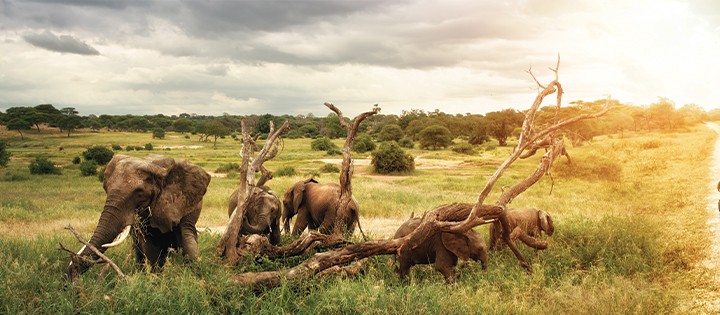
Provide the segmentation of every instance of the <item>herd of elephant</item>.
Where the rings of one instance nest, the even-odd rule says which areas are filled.
[[[103,187],[107,195],[103,211],[89,243],[101,252],[120,244],[130,235],[133,240],[136,262],[140,264],[148,263],[158,272],[164,264],[170,249],[180,250],[188,261],[195,261],[199,255],[196,226],[202,207],[202,201],[211,178],[203,169],[184,160],[157,155],[149,155],[143,158],[116,154],[108,164],[104,174]],[[339,185],[334,183],[320,183],[311,178],[297,182],[286,191],[281,205],[278,196],[267,186],[257,187],[250,199],[241,229],[240,234],[265,234],[272,245],[280,244],[281,229],[294,235],[300,234],[307,228],[317,230],[322,233],[331,233],[338,215]],[[400,276],[404,279],[412,265],[435,263],[435,269],[444,275],[447,282],[454,282],[454,271],[458,259],[472,259],[481,261],[484,270],[487,266],[487,249],[485,241],[477,231],[470,230],[463,234],[439,233],[418,246],[408,255],[398,256]],[[551,236],[554,230],[551,217],[545,211],[530,208],[526,209],[508,209],[507,214],[512,239],[519,238],[527,244],[540,249],[545,247],[532,245],[524,239],[540,237],[542,231]],[[96,253],[85,246],[76,254],[89,259],[75,259],[70,263],[67,273],[71,280],[86,271],[97,257]],[[359,224],[359,209],[357,201],[353,198],[348,207],[343,228],[351,234]],[[411,233],[420,223],[421,218],[411,218],[399,227],[394,237],[399,238]],[[501,226],[497,222],[490,226],[490,249],[494,247],[501,235]],[[229,197],[228,212],[229,217],[237,206],[237,190]],[[297,215],[291,232],[290,222]]]

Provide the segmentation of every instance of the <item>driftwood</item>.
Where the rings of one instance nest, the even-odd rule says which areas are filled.
[[[424,215],[420,225],[411,233],[401,238],[390,240],[371,241],[352,245],[326,252],[315,254],[297,266],[285,270],[240,274],[231,278],[240,285],[258,287],[278,285],[283,278],[290,282],[314,278],[325,270],[337,266],[343,266],[356,260],[372,256],[389,254],[406,255],[412,252],[414,248],[436,234],[441,232],[462,233],[476,226],[492,222],[499,221],[503,228],[502,238],[518,259],[520,263],[528,272],[533,271],[511,239],[505,208],[511,201],[538,181],[549,171],[551,165],[565,149],[563,139],[554,135],[558,130],[577,121],[598,117],[608,112],[608,101],[600,111],[590,114],[585,114],[559,121],[557,113],[560,109],[563,91],[558,79],[560,60],[559,55],[556,67],[551,69],[555,74],[555,79],[547,85],[542,86],[530,69],[528,72],[541,90],[525,116],[517,146],[511,154],[498,168],[485,185],[474,204],[453,204],[437,207]],[[541,159],[536,169],[529,176],[504,190],[496,202],[491,205],[485,204],[485,200],[499,179],[511,164],[515,162],[531,145],[546,137],[550,139],[548,150]],[[535,131],[535,116],[544,98],[557,92],[556,118],[552,125],[540,131]]]
[[[71,261],[74,263],[79,263],[83,262],[92,264],[101,263],[106,263],[117,273],[120,278],[125,278],[124,274],[116,264],[109,258],[101,252],[95,247],[83,238],[71,225],[67,225],[64,229],[71,231],[78,241],[88,248],[99,257],[97,260],[90,259],[82,256],[68,249],[60,243],[60,249],[70,253],[71,257]],[[70,279],[74,279],[78,275],[70,275]]]
[[[240,177],[237,206],[231,215],[229,221],[228,226],[217,247],[217,251],[218,255],[226,257],[231,264],[236,264],[239,260],[241,256],[237,251],[238,237],[250,198],[253,194],[255,187],[262,185],[267,181],[272,178],[272,174],[263,165],[263,163],[275,157],[279,151],[279,146],[278,137],[289,127],[289,121],[286,120],[278,130],[275,130],[273,122],[270,122],[270,131],[266,141],[256,157],[253,155],[257,149],[256,138],[252,138],[246,128],[245,119],[241,120],[241,128],[243,139],[243,144],[241,152],[242,160],[240,170]],[[261,176],[257,183],[255,183],[255,170],[261,171]]]

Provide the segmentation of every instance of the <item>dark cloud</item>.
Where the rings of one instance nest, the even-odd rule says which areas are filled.
[[[96,49],[82,41],[69,35],[62,35],[58,36],[50,32],[46,31],[41,33],[28,34],[22,37],[25,41],[35,46],[52,51],[63,53],[67,53],[85,55],[101,55]]]

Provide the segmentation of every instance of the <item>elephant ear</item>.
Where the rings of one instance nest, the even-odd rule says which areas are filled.
[[[554,232],[554,225],[551,216],[546,212],[541,210],[538,213],[539,220],[541,229],[549,236],[551,236]]]
[[[466,234],[441,233],[441,239],[443,244],[445,248],[454,254],[459,258],[464,260],[468,260],[471,254],[471,245],[469,240]]]
[[[303,201],[304,197],[305,186],[309,181],[298,182],[293,188],[292,193],[292,203],[293,207],[295,210],[295,212],[297,212],[301,205]]]
[[[172,231],[174,226],[177,226],[182,218],[200,209],[203,197],[207,190],[207,187],[210,181],[210,177],[203,169],[184,160],[168,158],[161,156],[152,156],[148,158],[155,167],[160,170],[155,172],[160,178],[158,183],[161,187],[160,192],[156,199],[150,219],[150,225],[159,229],[163,234]]]

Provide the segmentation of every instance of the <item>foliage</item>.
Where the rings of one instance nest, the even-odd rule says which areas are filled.
[[[353,143],[352,148],[353,151],[359,153],[364,153],[369,151],[373,151],[376,147],[375,143],[373,142],[371,137],[368,134],[365,133],[358,135]]]
[[[112,158],[114,154],[113,151],[101,146],[94,146],[81,153],[85,160],[93,160],[99,165],[106,165]]]
[[[397,141],[401,148],[407,148],[411,149],[414,148],[415,144],[412,140],[412,139],[406,136]]]
[[[437,150],[449,146],[452,142],[451,134],[448,128],[438,125],[432,125],[422,130],[419,135],[420,148],[425,149]]]
[[[151,143],[147,143],[144,145],[144,149],[147,150],[153,150],[154,148],[153,144]]]
[[[80,171],[82,176],[93,176],[97,175],[97,170],[98,164],[93,160],[85,160],[87,161],[83,161],[80,165]]]
[[[230,129],[220,122],[221,121],[214,120],[204,124],[204,133],[208,136],[212,136],[214,139],[214,146],[217,146],[217,138],[226,136],[230,134]]]
[[[450,149],[454,152],[467,155],[472,155],[476,153],[476,152],[475,148],[471,145],[467,143],[461,143],[456,145],[455,145]]]
[[[395,124],[386,124],[381,130],[378,135],[378,141],[398,141],[405,135],[399,125]]]
[[[61,170],[57,167],[48,158],[42,157],[36,157],[35,160],[30,163],[28,167],[31,174],[36,174],[40,175],[45,174],[53,174],[57,175],[61,174]]]
[[[515,128],[520,127],[524,118],[524,114],[514,109],[506,109],[501,111],[487,113],[486,118],[488,122],[487,128],[488,128],[490,134],[498,140],[500,146],[507,146],[507,140]]]
[[[7,145],[5,141],[0,140],[0,167],[6,167],[12,155],[7,149]]]
[[[229,163],[221,165],[219,167],[215,169],[215,173],[228,173],[233,171],[235,172],[239,172],[240,170],[240,165],[237,163]]]
[[[376,172],[381,174],[400,173],[410,172],[415,169],[415,165],[413,156],[407,153],[395,142],[382,142],[378,149],[372,153],[371,164]]]
[[[327,151],[331,149],[338,149],[338,146],[334,144],[331,140],[325,137],[321,138],[319,138],[312,141],[310,146],[312,150],[319,151]]]
[[[290,166],[281,168],[274,172],[273,173],[274,176],[282,177],[285,176],[295,176],[297,173],[294,167],[288,167]]]
[[[13,118],[7,122],[6,126],[8,130],[14,130],[18,132],[21,136],[21,139],[25,138],[24,137],[22,131],[23,130],[28,130],[32,127],[31,123],[26,120],[19,118]]]
[[[339,167],[335,165],[330,163],[326,163],[320,168],[320,172],[323,173],[338,173],[340,172],[340,168]]]
[[[331,148],[326,151],[327,154],[332,156],[341,155],[342,153],[342,151],[338,148]]]
[[[74,157],[72,160],[72,164],[76,164],[74,165],[80,164],[81,160],[82,159],[78,156]]]
[[[104,175],[106,168],[106,166],[103,166],[98,172],[98,180],[101,182],[105,181],[104,180]]]
[[[190,132],[192,129],[193,124],[192,120],[191,120],[187,118],[180,118],[172,122],[173,129],[177,132],[186,133],[186,132]]]
[[[123,149],[122,148],[120,145],[116,144],[112,144],[112,146],[111,144],[112,150],[118,151]]]
[[[157,138],[158,139],[164,139],[165,137],[165,130],[161,128],[156,128],[154,129],[153,130],[153,139]]]

